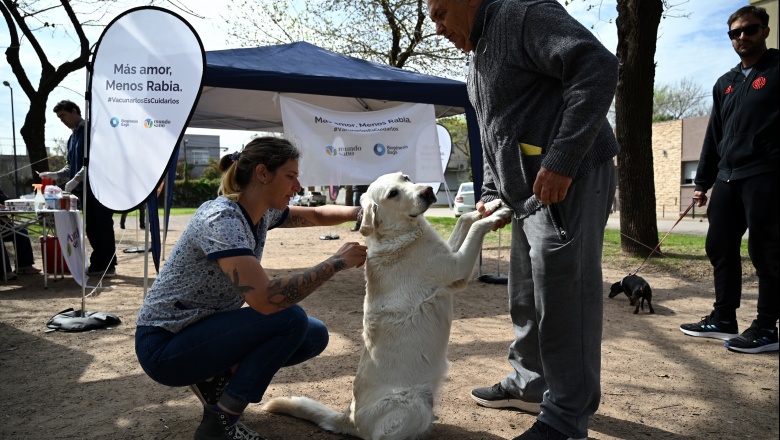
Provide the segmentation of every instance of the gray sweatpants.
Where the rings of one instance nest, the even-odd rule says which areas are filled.
[[[509,348],[509,361],[515,371],[502,380],[502,386],[511,393],[527,401],[540,402],[542,411],[537,419],[573,438],[587,438],[589,416],[595,413],[599,405],[603,306],[602,255],[604,231],[615,192],[615,175],[612,161],[608,161],[571,187],[565,200],[552,208],[546,207],[524,220],[513,221],[510,269],[508,287],[510,312],[516,338]]]

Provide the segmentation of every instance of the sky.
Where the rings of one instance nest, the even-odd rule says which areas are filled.
[[[717,78],[736,65],[739,60],[726,34],[728,16],[740,7],[748,5],[748,0],[669,0],[675,6],[660,23],[655,59],[657,64],[656,85],[673,84],[686,77],[701,86],[708,95]],[[203,18],[186,15],[171,5],[180,1],[175,0],[165,6],[184,17],[198,33],[206,51],[240,47],[239,43],[229,41],[227,25],[221,17],[227,14],[226,1],[200,0],[187,0],[186,5]],[[594,33],[607,48],[614,52],[617,41],[617,32],[614,24],[616,0],[568,0],[567,11]],[[4,19],[0,23],[0,49],[3,53],[0,63],[0,81],[8,81],[13,89],[13,111],[15,124],[17,155],[27,154],[20,132],[29,103],[5,58],[4,53],[10,42],[10,34]],[[55,31],[39,39],[52,63],[57,65],[78,55],[78,46],[74,36]],[[58,100],[69,99],[81,105],[86,87],[86,75],[83,69],[68,77],[49,97],[47,108],[52,108]],[[0,154],[12,154],[13,144],[11,117],[11,90],[3,85],[0,89]],[[197,134],[219,134],[222,147],[237,149],[249,140],[253,133],[191,129],[186,133]],[[53,146],[55,138],[67,139],[71,132],[50,112],[47,116],[45,140],[48,146]],[[40,67],[36,57],[29,44],[23,45],[22,61],[33,84],[38,84]],[[87,36],[92,43],[99,38],[102,28],[88,28]],[[594,4],[601,6],[588,10]],[[116,16],[123,11],[117,9]]]

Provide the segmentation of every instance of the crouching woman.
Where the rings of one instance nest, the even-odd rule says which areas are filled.
[[[195,433],[195,439],[262,439],[238,420],[249,403],[259,403],[275,373],[281,368],[303,362],[320,354],[328,344],[328,331],[322,322],[309,316],[297,304],[341,270],[363,266],[367,248],[355,242],[345,243],[332,257],[301,273],[270,279],[261,265],[267,230],[279,227],[328,226],[356,220],[358,207],[328,205],[314,208],[287,206],[291,197],[301,190],[298,175],[299,150],[283,138],[266,137],[253,139],[241,152],[223,157],[219,168],[223,172],[219,197],[201,205],[183,232],[150,290],[137,317],[136,353],[143,370],[156,382],[169,386],[189,386],[203,404],[203,418]]]

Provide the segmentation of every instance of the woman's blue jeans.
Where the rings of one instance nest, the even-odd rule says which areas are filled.
[[[321,321],[307,316],[303,309],[296,305],[271,315],[264,315],[248,307],[212,315],[187,327],[178,333],[173,333],[159,327],[139,326],[136,331],[136,353],[143,370],[156,382],[169,386],[188,386],[205,380],[236,366],[238,366],[224,392],[230,397],[240,401],[254,403],[260,402],[271,380],[279,369],[306,361],[320,354],[327,346],[329,337],[327,329]]]

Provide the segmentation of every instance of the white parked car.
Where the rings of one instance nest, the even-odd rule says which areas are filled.
[[[453,210],[457,218],[464,213],[476,210],[473,186],[473,182],[465,182],[460,185],[454,201]]]
[[[325,205],[327,202],[327,197],[323,194],[319,192],[307,192],[300,198],[299,203],[300,206],[307,206],[311,207]]]

